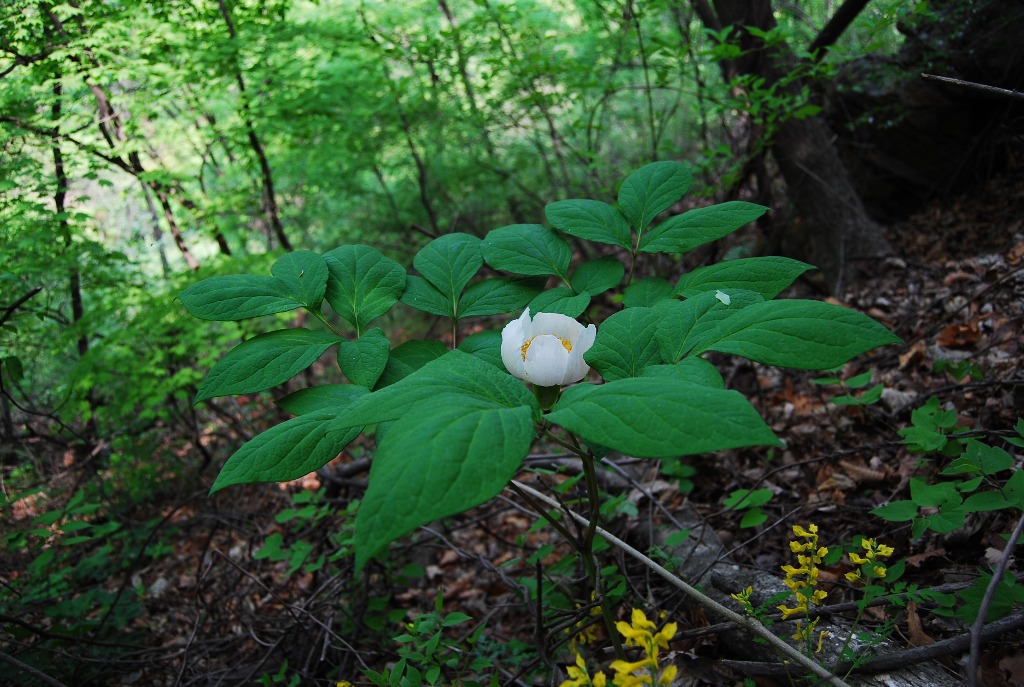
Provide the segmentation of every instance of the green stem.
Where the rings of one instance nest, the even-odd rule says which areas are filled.
[[[339,337],[343,337],[343,334],[336,329],[325,317],[321,312],[307,308],[308,313],[309,312],[331,332]],[[360,333],[357,330],[357,339]]]

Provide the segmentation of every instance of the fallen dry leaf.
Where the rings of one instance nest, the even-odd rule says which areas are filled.
[[[933,644],[936,640],[924,632],[919,614],[917,612],[917,606],[916,602],[912,601],[907,605],[908,644],[911,648]]]

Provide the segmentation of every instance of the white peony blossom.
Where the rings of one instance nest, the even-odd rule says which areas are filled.
[[[584,379],[590,368],[583,360],[584,353],[592,347],[597,333],[595,325],[584,326],[568,316],[552,313],[539,313],[531,320],[529,307],[521,316],[504,327],[502,334],[501,354],[504,365],[512,375],[541,387],[549,387],[574,383]]]

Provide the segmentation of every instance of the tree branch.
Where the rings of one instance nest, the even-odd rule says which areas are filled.
[[[842,34],[869,2],[871,0],[846,0],[838,9],[809,46],[809,51],[815,54],[815,59],[821,59],[829,47],[834,44]]]

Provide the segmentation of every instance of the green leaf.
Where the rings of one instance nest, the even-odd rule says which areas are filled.
[[[496,496],[518,470],[534,438],[533,418],[538,410],[535,399],[517,380],[486,362],[460,351],[452,351],[392,386],[375,393],[363,400],[363,417],[395,421],[379,443],[370,474],[369,485],[358,512],[356,522],[356,562],[357,570],[392,540],[425,523],[467,510]]]
[[[362,427],[350,427],[339,421],[337,409],[315,411],[301,415],[269,429],[246,443],[228,459],[211,488],[211,494],[230,485],[258,482],[278,482],[296,479],[316,470],[331,460],[360,433]]]
[[[323,257],[311,251],[295,251],[284,255],[275,262],[271,269],[271,274],[282,282],[299,302],[311,310],[318,310],[324,298],[328,276],[328,269]]]
[[[381,388],[391,385],[406,377],[422,367],[429,362],[443,356],[448,350],[441,341],[433,340],[410,340],[398,346],[391,350],[387,363],[377,385]]]
[[[419,413],[424,408],[445,405],[444,398],[450,394],[466,396],[507,407],[527,405],[539,412],[536,399],[517,379],[480,358],[456,349],[428,363],[395,384],[385,387],[362,399],[345,414],[353,424],[363,425],[398,419],[411,414],[409,409],[416,408]]]
[[[623,214],[637,231],[642,234],[646,228],[655,217],[678,201],[690,188],[692,181],[691,173],[687,167],[677,162],[663,161],[649,164],[630,174],[621,185],[618,195],[618,204]]]
[[[881,324],[859,312],[839,306],[812,300],[772,300],[753,304],[741,309],[719,323],[711,334],[694,349],[695,355],[709,350],[738,355],[763,364],[810,370],[828,370],[846,362],[855,356],[877,347],[902,341]]]
[[[501,333],[493,330],[485,330],[471,335],[459,343],[458,350],[471,354],[493,365],[501,370],[505,369],[501,356]]]
[[[768,517],[760,508],[756,507],[746,511],[741,519],[740,528],[746,528],[755,527],[767,521]]]
[[[450,301],[439,291],[423,278],[415,275],[409,275],[406,279],[405,290],[401,298],[402,302],[411,307],[431,314],[448,317],[455,317],[454,303]]]
[[[672,365],[654,365],[646,367],[642,370],[641,377],[668,377],[724,390],[725,384],[720,372],[712,363],[700,357],[694,356],[685,358]]]
[[[941,474],[953,474],[979,472],[985,475],[992,475],[1013,468],[1014,460],[1012,456],[1004,450],[998,447],[988,445],[975,439],[969,439],[966,443],[965,450],[962,456],[956,460],[947,468]]]
[[[463,290],[483,264],[480,239],[464,233],[452,233],[440,237],[430,242],[418,252],[413,261],[414,268],[452,304],[452,313]]]
[[[635,307],[623,310],[608,317],[600,327],[593,347],[585,353],[584,360],[592,367],[599,372],[606,381],[639,376],[645,367],[662,362],[660,356],[655,334],[659,319],[658,313],[652,308]]]
[[[177,296],[190,314],[199,319],[221,321],[233,321],[253,318],[300,308],[303,304],[297,300],[284,283],[275,277],[263,275],[228,275],[207,278],[185,289]]]
[[[686,253],[700,246],[728,235],[767,212],[767,207],[741,201],[729,201],[721,204],[691,210],[671,218],[650,229],[641,239],[639,251],[649,253]]]
[[[380,328],[376,327],[366,332],[355,341],[344,341],[339,345],[338,356],[339,367],[352,383],[367,388],[372,388],[380,377],[389,359],[390,343]]]
[[[898,501],[894,501],[874,509],[869,512],[887,521],[902,522],[911,520],[917,517],[918,513],[918,505],[914,501],[908,500],[902,500]]]
[[[339,343],[340,339],[330,333],[299,328],[274,331],[256,336],[236,346],[214,365],[199,387],[195,403],[214,397],[263,391],[286,381],[311,364],[331,346]]]
[[[1016,469],[1004,485],[1002,490],[1008,501],[1018,508],[1024,510],[1024,470]]]
[[[763,488],[754,490],[744,489],[739,489],[735,490],[727,497],[723,503],[725,508],[734,510],[758,507],[766,504],[775,496],[771,489]]]
[[[529,303],[530,311],[535,315],[540,312],[557,313],[576,318],[585,311],[591,300],[590,294],[586,292],[575,294],[567,287],[557,287],[542,292]]]
[[[493,230],[487,234],[482,245],[483,255],[487,263],[495,269],[531,276],[557,276],[568,282],[568,271],[572,256],[572,251],[567,242],[550,229],[538,224],[516,224]]]
[[[578,293],[586,292],[593,296],[597,295],[615,287],[620,283],[624,275],[625,270],[621,262],[612,256],[605,256],[600,258],[580,264],[573,272],[570,281],[572,288]]]
[[[583,199],[571,199],[551,203],[545,206],[545,215],[549,223],[557,229],[572,236],[600,243],[614,245],[631,250],[631,230],[628,222],[616,208],[600,201]]]
[[[716,389],[673,379],[658,377],[621,379],[600,385],[582,384],[566,389],[546,419],[567,429],[585,439],[629,455],[654,458],[696,454],[755,445],[782,445],[746,399],[736,391]]]
[[[356,565],[358,569],[390,542],[420,525],[470,509],[496,496],[517,472],[529,450],[533,437],[532,414],[528,407],[505,408],[490,406],[473,399],[454,394],[446,394],[443,405],[426,407],[395,422],[381,441],[372,464],[368,487],[356,517]]]
[[[325,297],[332,309],[352,325],[360,335],[372,320],[387,312],[401,297],[405,289],[406,271],[400,264],[384,256],[376,248],[360,245],[346,245],[325,253],[323,257],[329,272]]]
[[[754,292],[733,289],[724,297],[729,301],[728,305],[718,293],[705,292],[682,301],[672,300],[661,301],[655,305],[659,315],[657,330],[657,338],[662,358],[668,362],[676,362],[688,354],[692,349],[713,338],[718,323],[730,317],[746,306],[763,301],[762,297]]]
[[[942,482],[931,484],[918,477],[911,477],[909,481],[911,500],[921,507],[937,507],[949,503],[961,504],[961,497],[956,488],[956,484],[952,482]]]
[[[458,316],[463,317],[503,314],[521,310],[542,291],[543,285],[533,279],[511,278],[494,278],[480,281],[468,287],[460,300]]]
[[[657,276],[653,276],[635,282],[625,289],[623,297],[623,304],[628,308],[645,306],[650,307],[661,301],[666,300],[672,297],[672,287],[667,280]]]
[[[370,390],[366,388],[350,384],[326,384],[321,386],[310,387],[294,392],[278,400],[277,405],[286,411],[294,415],[300,415],[323,410],[333,410],[338,413]]]
[[[961,503],[945,503],[940,506],[938,514],[926,518],[928,526],[928,528],[938,533],[946,533],[956,531],[964,526],[966,518],[966,511]]]
[[[989,491],[972,494],[965,499],[963,503],[964,509],[968,512],[990,511],[1013,507],[1015,504],[1008,500],[1002,493],[994,491]]]
[[[795,279],[814,266],[790,258],[770,256],[738,259],[701,267],[681,276],[675,287],[674,294],[679,296],[690,297],[705,291],[713,291],[719,289],[740,288],[760,293],[766,301],[772,299],[792,284]]]

